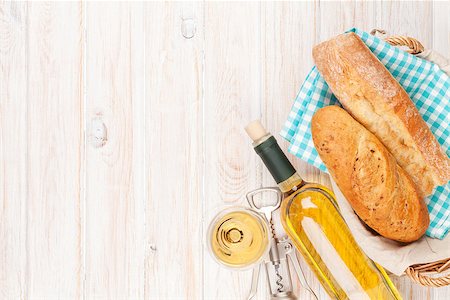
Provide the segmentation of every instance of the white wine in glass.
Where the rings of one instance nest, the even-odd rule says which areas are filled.
[[[214,218],[209,227],[208,234],[208,244],[210,252],[217,261],[225,266],[233,268],[246,269],[258,264],[267,253],[269,249],[269,231],[267,223],[260,215],[250,209],[233,207],[225,210],[221,212]]]

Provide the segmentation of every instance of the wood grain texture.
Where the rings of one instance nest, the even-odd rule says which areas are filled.
[[[432,46],[433,29],[433,2],[418,1],[413,4],[405,2],[379,2],[377,9],[378,13],[377,16],[379,28],[386,30],[389,35],[403,35],[415,37],[426,47]],[[412,283],[406,278],[397,278],[393,277],[393,281],[399,290],[406,299],[430,299],[430,289],[422,287],[416,284]]]
[[[35,299],[68,297],[79,298],[82,294],[82,275],[79,271],[82,267],[80,196],[81,185],[80,176],[82,140],[82,64],[83,58],[81,8],[80,3],[29,3],[27,9],[28,14],[27,27],[27,107],[26,111],[27,123],[26,174],[27,190],[26,213],[27,217],[26,242],[26,264],[25,275],[27,284],[25,298]]]
[[[321,42],[352,28],[355,27],[368,31],[375,27],[377,14],[375,2],[371,1],[342,1],[338,2],[328,1],[319,2],[314,9],[315,13],[314,30],[312,33],[314,37],[314,44]],[[331,188],[331,184],[328,175],[324,174],[315,168],[306,164],[304,179],[311,182],[318,182]],[[309,57],[307,58],[313,66],[311,51],[313,45],[309,45]],[[309,66],[303,69],[303,76],[306,76],[311,68]],[[309,13],[312,14],[312,9]]]
[[[304,15],[298,19],[310,21],[302,21],[302,24],[315,24],[313,28],[309,26],[305,25],[305,29],[298,35],[302,38],[301,47],[294,48],[295,50],[304,49],[303,58],[294,60],[300,62],[304,73],[300,78],[300,83],[297,83],[296,93],[314,64],[311,53],[313,46],[318,43],[328,39],[353,27],[357,27],[367,31],[373,28],[374,20],[374,6],[373,2],[353,2],[350,6],[348,2],[318,2],[314,6],[306,7],[301,10]],[[296,158],[291,156],[291,160],[297,164],[296,167],[305,180],[311,182],[318,182],[330,188],[331,186],[328,175]],[[317,293],[321,300],[329,297],[321,287],[319,282],[309,269],[309,266],[300,258],[303,270],[307,270],[306,274],[308,282]],[[277,124],[283,124],[291,108],[293,97],[286,99],[287,104],[283,106],[284,116]],[[296,293],[304,299],[313,299],[310,294],[299,286]],[[287,50],[278,52],[278,56],[285,57],[293,56],[287,52],[291,48],[286,48]],[[284,32],[290,28],[297,28],[301,26],[296,26],[291,23],[286,23]],[[301,12],[298,12],[291,22],[295,22]],[[273,93],[280,93],[283,89],[278,88]],[[275,108],[268,108],[268,114],[270,117],[270,112]],[[284,38],[281,42],[286,43]],[[287,78],[282,81],[286,82]],[[289,10],[286,6],[285,10]],[[269,99],[268,103],[272,103]]]
[[[260,85],[260,3],[214,3],[206,2],[205,7],[205,60],[204,145],[205,169],[204,178],[204,213],[206,221],[213,217],[213,212],[227,205],[245,205],[245,194],[251,190],[261,186],[261,165],[251,147],[251,143],[243,128],[250,120],[260,117],[260,100],[261,96]],[[246,297],[250,289],[251,271],[235,272],[219,267],[205,252],[203,290],[205,299],[238,299]],[[260,276],[259,299],[266,298],[265,276]]]
[[[377,20],[380,28],[386,30],[389,35],[402,35],[411,36],[419,40],[427,48],[432,46],[433,32],[439,32],[445,37],[445,31],[434,31],[433,24],[433,3],[430,1],[418,1],[414,2],[398,1],[379,1],[376,8],[377,14]]]
[[[261,59],[262,71],[262,120],[268,130],[274,134],[281,147],[304,179],[308,181],[312,181],[320,176],[320,172],[315,168],[296,158],[287,151],[289,143],[278,135],[285,121],[300,87],[307,75],[307,70],[311,69],[313,65],[311,49],[317,42],[316,31],[319,25],[319,6],[317,2],[303,2],[299,3],[287,2],[263,2],[261,12],[261,39],[262,55]],[[303,260],[300,260],[301,267],[305,272],[306,279],[312,288],[317,292],[320,288],[320,283]],[[301,288],[295,274],[293,278],[296,286],[295,293],[302,299],[309,299],[310,295],[305,289]],[[275,182],[269,173],[263,168],[262,177],[263,186],[276,186]]]
[[[203,255],[201,230],[203,197],[202,184],[203,143],[202,139],[203,71],[203,11],[201,3],[149,3],[146,7],[146,36],[145,40],[146,58],[145,74],[146,78],[146,138],[147,142],[146,163],[148,186],[148,194],[146,206],[146,230],[147,242],[145,262],[145,299],[202,299]]]
[[[86,244],[85,248],[86,262],[85,270],[86,274],[85,295],[86,299],[142,299],[144,295],[144,252],[145,189],[144,120],[144,77],[143,22],[143,6],[136,3],[87,3],[86,8],[86,122],[87,137],[86,154],[86,190],[85,194],[86,208]],[[98,129],[98,125],[103,123],[106,133],[106,143],[102,146],[94,146],[93,139]]]
[[[352,28],[356,27],[362,30],[369,31],[375,27],[379,12],[376,7],[376,2],[372,1],[357,1],[353,2],[349,1],[331,2],[324,1],[326,2],[320,2],[319,9],[319,21],[317,27],[318,28],[317,33],[319,41],[323,41]]]
[[[432,49],[438,52],[443,55],[450,60],[450,17],[450,5],[448,1],[434,1],[433,4],[432,20],[433,22],[432,43]],[[429,44],[428,47],[431,47]]]
[[[433,4],[433,22],[432,49],[438,52],[443,55],[448,59],[450,59],[450,5],[449,1],[434,1]],[[437,289],[429,289],[429,294],[426,296],[430,299],[450,299],[450,286],[441,288]],[[416,296],[411,292],[410,299]],[[405,286],[409,284],[411,285],[411,283],[406,283]]]
[[[252,149],[243,128],[248,121],[258,118],[277,136],[301,85],[312,66],[311,50],[313,45],[352,27],[386,29],[388,33],[410,35],[450,57],[449,2],[320,1],[223,3],[206,2],[160,3],[36,3],[0,2],[0,299],[245,299],[250,287],[250,272],[234,272],[218,266],[206,251],[205,243],[207,226],[214,213],[226,205],[245,205],[244,195],[249,191],[262,186],[273,186],[274,182]],[[405,277],[393,278],[405,299],[450,299],[450,287],[431,289],[420,287]],[[288,154],[304,179],[330,185],[328,176]],[[301,262],[309,282],[322,299],[329,299],[306,265]],[[261,273],[257,299],[268,299],[265,275]],[[296,282],[296,291],[302,300],[312,298]],[[284,150],[288,144],[278,137]]]
[[[0,10],[0,299],[16,299],[25,297],[27,287],[25,275],[27,253],[26,248],[27,230],[26,222],[27,186],[27,152],[22,149],[27,149],[27,55],[27,3],[0,3]]]

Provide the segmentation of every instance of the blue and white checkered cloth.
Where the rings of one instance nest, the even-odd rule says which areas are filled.
[[[356,28],[349,30],[357,33],[375,55],[387,68],[406,91],[416,106],[419,112],[449,157],[450,155],[450,79],[437,65],[409,54],[402,50],[390,45],[382,40]],[[299,92],[281,134],[290,144],[288,151],[310,164],[318,168],[322,171],[328,172],[314,147],[310,127],[311,118],[316,110],[325,106],[339,103],[318,71],[315,66],[308,75]],[[426,234],[431,237],[442,239],[446,236],[450,228],[450,181],[444,186],[437,187],[431,196],[426,199],[430,216],[430,225]]]

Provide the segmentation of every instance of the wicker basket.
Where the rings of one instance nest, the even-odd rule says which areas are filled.
[[[448,271],[450,268],[450,258],[438,261],[422,264],[418,264],[408,267],[405,273],[409,278],[423,286],[430,287],[441,287],[450,285],[450,274]],[[383,37],[384,40],[393,46],[406,47],[405,51],[414,55],[419,54],[424,51],[424,46],[417,40],[411,37],[393,35],[395,36]],[[383,30],[375,29],[371,31],[372,36],[378,33],[383,35],[387,33]]]

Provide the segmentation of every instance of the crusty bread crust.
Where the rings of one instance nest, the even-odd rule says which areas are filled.
[[[411,242],[420,238],[425,232],[429,224],[429,215],[425,204],[412,181],[381,142],[363,126],[355,120],[344,110],[336,106],[328,106],[317,111],[313,117],[311,125],[313,140],[320,157],[327,167],[331,175],[356,213],[367,225],[386,238],[402,242]]]
[[[450,160],[444,152],[405,91],[355,33],[346,33],[318,45],[313,50],[313,57],[318,69],[333,92],[349,113],[370,131],[377,136],[380,140],[393,155],[399,164],[411,177],[419,189],[422,198],[429,195],[436,186],[445,184],[450,178]]]

